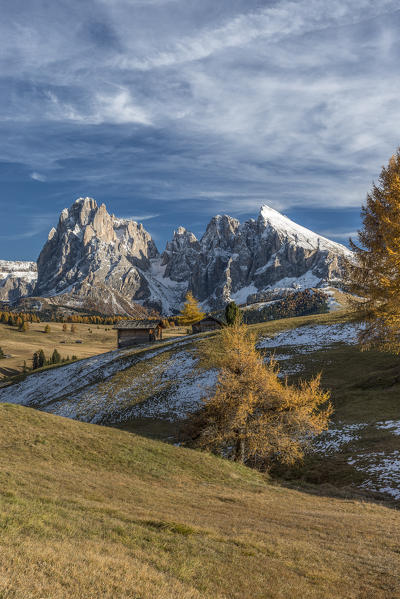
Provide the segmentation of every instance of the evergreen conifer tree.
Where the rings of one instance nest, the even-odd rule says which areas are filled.
[[[242,315],[241,311],[237,305],[234,301],[232,301],[226,305],[225,312],[225,316],[227,324],[231,326],[240,321],[241,321]]]
[[[38,366],[36,367],[40,368],[42,367],[46,364],[46,360],[45,355],[43,350],[41,348],[38,353]]]
[[[190,290],[186,295],[186,300],[180,314],[178,318],[180,324],[186,326],[191,325],[203,319],[205,314],[200,308],[198,302]]]
[[[61,356],[57,350],[58,349],[54,349],[53,353],[51,357],[51,363],[53,364],[57,364],[61,362]]]
[[[376,347],[400,354],[400,174],[400,150],[391,158],[387,167],[383,167],[377,185],[373,184],[372,191],[368,194],[366,204],[362,209],[363,226],[358,234],[359,246],[351,241],[351,246],[355,254],[355,263],[348,263],[349,283],[349,290],[359,298],[353,304],[360,319],[366,324],[360,335],[360,342],[364,348]]]

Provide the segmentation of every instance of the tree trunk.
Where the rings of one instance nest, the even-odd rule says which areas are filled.
[[[235,454],[235,461],[237,462],[244,463],[245,461],[245,441],[243,435],[239,433],[236,441]]]

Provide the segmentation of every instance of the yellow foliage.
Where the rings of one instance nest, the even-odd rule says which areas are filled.
[[[199,445],[224,454],[233,459],[264,469],[274,460],[287,464],[291,464],[302,458],[313,437],[327,428],[332,409],[329,400],[329,392],[323,391],[320,386],[320,378],[316,377],[309,382],[302,382],[299,387],[291,386],[278,378],[278,368],[275,362],[265,363],[255,346],[255,337],[248,333],[246,325],[237,323],[231,327],[223,328],[219,334],[214,348],[203,350],[206,363],[212,364],[220,369],[217,386],[214,394],[205,399],[205,406],[195,418],[194,423],[200,432]]]
[[[190,290],[186,295],[186,300],[184,305],[178,318],[181,325],[186,326],[191,325],[203,319],[205,315],[205,313],[201,311],[198,302],[194,297]]]
[[[348,264],[349,282],[349,290],[362,299],[352,304],[360,319],[367,325],[360,335],[360,341],[364,348],[376,347],[400,354],[400,174],[400,148],[389,162],[388,166],[383,168],[380,175],[378,185],[373,185],[371,193],[367,197],[366,206],[362,208],[363,226],[358,234],[359,246],[351,242],[357,264]]]

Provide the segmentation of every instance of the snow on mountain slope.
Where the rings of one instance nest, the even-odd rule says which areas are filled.
[[[37,278],[37,267],[35,262],[19,261],[12,261],[0,260],[0,300],[13,302],[24,296],[31,294],[35,286]]]
[[[352,256],[349,250],[297,224],[275,210],[265,205],[261,208],[257,220],[251,219],[241,224],[238,220],[227,215],[218,215],[212,218],[200,240],[184,228],[179,226],[161,256],[151,237],[141,224],[109,214],[104,204],[99,207],[93,198],[79,198],[71,207],[62,211],[56,228],[52,229],[38,259],[37,285],[33,291],[34,277],[23,291],[44,297],[61,297],[60,301],[79,307],[91,306],[102,311],[132,313],[131,307],[138,304],[168,314],[178,311],[189,289],[207,310],[220,309],[233,299],[240,303],[264,301],[266,292],[276,289],[301,289],[340,284],[345,261]],[[17,280],[14,276],[2,293],[12,295],[10,288]]]
[[[209,388],[215,385],[217,377],[217,371],[199,371],[198,366],[198,359],[192,355],[189,347],[185,350],[185,343],[178,343],[176,346],[154,351],[126,370],[118,372],[106,381],[84,388],[80,391],[58,401],[52,402],[50,408],[53,413],[93,423],[114,424],[121,424],[136,418],[155,418],[173,421],[183,419],[201,405],[201,401]]]
[[[22,382],[0,389],[0,402],[18,403],[72,418],[91,422],[118,423],[137,417],[154,417],[174,420],[181,418],[198,407],[208,388],[215,384],[217,375],[215,370],[205,371],[199,368],[197,355],[192,349],[196,341],[196,335],[158,344],[149,348],[128,348],[91,357],[59,368],[31,374]],[[301,349],[302,353],[319,350],[338,342],[355,343],[357,329],[351,322],[338,324],[305,326],[282,332],[272,338],[263,338],[258,345],[264,349],[279,350],[279,347]],[[289,374],[289,368],[284,366],[288,356],[281,353],[276,356],[281,362],[283,374]]]
[[[260,218],[264,220],[266,228],[262,236],[267,237],[271,229],[281,234],[287,239],[308,249],[316,249],[337,252],[349,257],[351,256],[351,251],[343,245],[332,241],[296,223],[284,215],[267,205],[262,205],[260,212]]]

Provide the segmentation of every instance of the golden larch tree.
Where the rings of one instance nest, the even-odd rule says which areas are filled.
[[[328,392],[321,389],[319,376],[308,382],[303,382],[298,386],[292,386],[279,379],[277,364],[272,360],[266,363],[255,347],[256,337],[249,333],[247,326],[238,322],[229,327],[222,328],[212,346],[209,342],[203,344],[203,365],[218,367],[220,371],[215,391],[205,398],[204,405],[193,418],[194,436],[198,445],[235,460],[262,469],[267,469],[275,461],[291,465],[302,458],[313,437],[327,428],[332,409]]]
[[[362,209],[363,227],[358,233],[358,245],[351,241],[351,246],[355,255],[355,262],[348,264],[349,290],[358,297],[353,304],[358,314],[359,319],[366,324],[360,333],[360,341],[364,349],[376,347],[396,353],[400,353],[400,149],[391,158],[387,167],[383,167],[377,184],[373,184],[372,191],[368,194],[366,204]]]
[[[190,290],[186,295],[185,302],[180,314],[178,318],[180,324],[185,326],[189,326],[195,323],[205,317],[205,313],[201,311],[200,307],[198,302]]]

